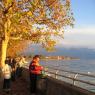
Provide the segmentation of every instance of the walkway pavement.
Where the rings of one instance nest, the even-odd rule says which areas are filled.
[[[7,94],[3,91],[2,87],[1,83],[2,85],[2,81],[0,84],[0,95],[30,95],[29,90],[29,86],[26,82],[26,81],[21,78],[18,78],[16,81],[12,82],[11,87],[11,92],[8,94]]]

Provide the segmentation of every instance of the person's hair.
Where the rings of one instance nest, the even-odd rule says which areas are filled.
[[[9,61],[5,60],[5,64],[8,64],[8,62]]]
[[[32,58],[35,59],[40,58],[40,55],[36,55]]]

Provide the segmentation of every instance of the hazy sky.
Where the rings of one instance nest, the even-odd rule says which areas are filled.
[[[86,48],[95,49],[95,0],[71,0],[72,12],[73,10],[75,21],[75,25],[73,29],[68,29],[66,33],[65,31],[64,37],[64,40],[61,40],[61,44],[62,44],[67,47],[77,47]]]

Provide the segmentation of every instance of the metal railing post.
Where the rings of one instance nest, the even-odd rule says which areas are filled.
[[[75,74],[74,77],[73,82],[73,84],[74,86],[76,81],[74,80],[77,78],[78,74]]]
[[[57,75],[59,71],[58,69],[55,74],[55,78],[57,79]]]

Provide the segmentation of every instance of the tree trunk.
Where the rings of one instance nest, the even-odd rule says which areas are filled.
[[[1,47],[2,45],[1,52],[1,66],[2,68],[5,64],[6,56],[7,52],[7,48],[9,40],[10,34],[10,29],[9,31],[10,27],[10,23],[11,25],[10,21],[6,16],[5,14],[5,18],[7,18],[5,23],[4,26],[4,37],[3,35],[2,40]]]
[[[9,39],[4,39],[3,41],[2,39],[1,48],[1,58],[0,62],[1,60],[0,65],[0,81],[4,80],[3,79],[2,67],[5,65],[6,55],[8,43]]]
[[[2,43],[1,47],[2,45],[1,52],[1,66],[3,67],[5,65],[5,61],[6,57],[7,49],[9,39],[8,38],[3,40],[2,39]]]

